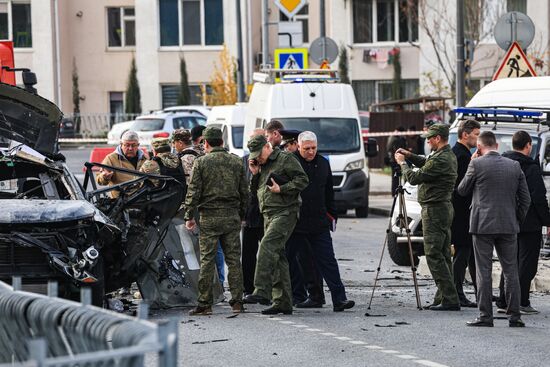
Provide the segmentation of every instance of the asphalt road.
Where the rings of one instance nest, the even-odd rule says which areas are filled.
[[[417,309],[410,268],[394,266],[385,252],[381,268],[379,286],[375,294],[371,309],[367,308],[388,222],[386,218],[373,216],[366,219],[357,219],[350,216],[339,220],[337,230],[334,235],[334,248],[349,299],[356,300],[357,306],[349,311],[334,313],[330,304],[330,293],[325,288],[328,304],[321,309],[302,310],[296,309],[292,316],[264,317],[259,312],[265,306],[249,305],[246,312],[233,318],[228,303],[214,305],[212,317],[187,316],[188,309],[151,312],[153,321],[173,317],[179,319],[179,358],[181,366],[370,366],[544,366],[548,364],[547,350],[550,337],[550,295],[537,293],[532,296],[532,305],[541,311],[540,315],[524,316],[527,327],[523,329],[509,328],[506,319],[496,319],[494,328],[468,328],[465,323],[477,316],[477,309],[464,309],[458,312],[436,312]],[[73,172],[81,171],[83,162],[89,157],[89,149],[72,149],[63,151]],[[431,279],[421,278],[418,283],[423,306],[430,303],[436,290]],[[472,286],[466,286],[466,290],[473,299]]]

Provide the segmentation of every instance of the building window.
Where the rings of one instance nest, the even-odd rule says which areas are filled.
[[[108,47],[118,47],[135,46],[135,11],[133,7],[111,7],[107,8],[108,28]]]
[[[159,0],[160,34],[160,42],[161,46],[213,45],[222,45],[224,41],[223,28],[223,4],[222,0]]]
[[[521,12],[525,14],[526,14],[527,10],[527,0],[507,0],[507,10],[508,12],[515,11]]]
[[[352,9],[353,13],[353,29],[354,43],[396,42],[414,42],[418,41],[418,25],[417,18],[418,0],[354,0]]]
[[[280,21],[297,21],[302,23],[302,39],[303,43],[309,43],[309,5],[304,5],[300,10],[292,19],[288,18],[284,13],[280,12]]]
[[[162,108],[176,106],[180,88],[179,85],[161,85],[162,104]],[[190,105],[202,105],[203,103],[202,93],[200,85],[189,85],[190,97]],[[210,89],[207,85],[207,93]]]
[[[15,48],[32,48],[32,33],[31,10],[31,3],[24,2],[0,1],[0,40],[13,40]]]
[[[368,110],[371,105],[392,99],[392,80],[357,80],[352,82],[352,86],[355,94],[359,110]],[[419,79],[403,79],[401,82],[401,94],[403,99],[413,98],[418,96],[419,84]]]

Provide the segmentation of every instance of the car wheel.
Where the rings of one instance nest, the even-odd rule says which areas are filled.
[[[405,243],[398,243],[397,241],[398,235],[391,230],[388,235],[387,244],[388,250],[390,257],[396,265],[403,266],[411,266],[408,245]],[[418,265],[419,261],[419,257],[415,254],[413,255],[414,266]]]

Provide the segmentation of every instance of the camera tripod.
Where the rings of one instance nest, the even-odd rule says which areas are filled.
[[[412,247],[411,236],[404,195],[405,190],[402,184],[402,178],[400,170],[399,170],[394,173],[399,177],[399,184],[394,194],[393,199],[388,226],[386,230],[386,235],[383,246],[371,295],[367,309],[371,309],[371,305],[379,278],[381,265],[387,244],[389,234],[392,229],[392,219],[398,201],[399,203],[399,214],[397,218],[398,223],[401,228],[405,228],[409,253],[412,274],[415,291],[417,307],[420,311],[422,308],[416,274],[417,269],[414,262]]]

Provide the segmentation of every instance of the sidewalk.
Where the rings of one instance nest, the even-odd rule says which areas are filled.
[[[375,171],[370,171],[369,212],[369,213],[388,217],[390,213],[393,200],[391,193],[391,176],[383,173],[379,170]]]

